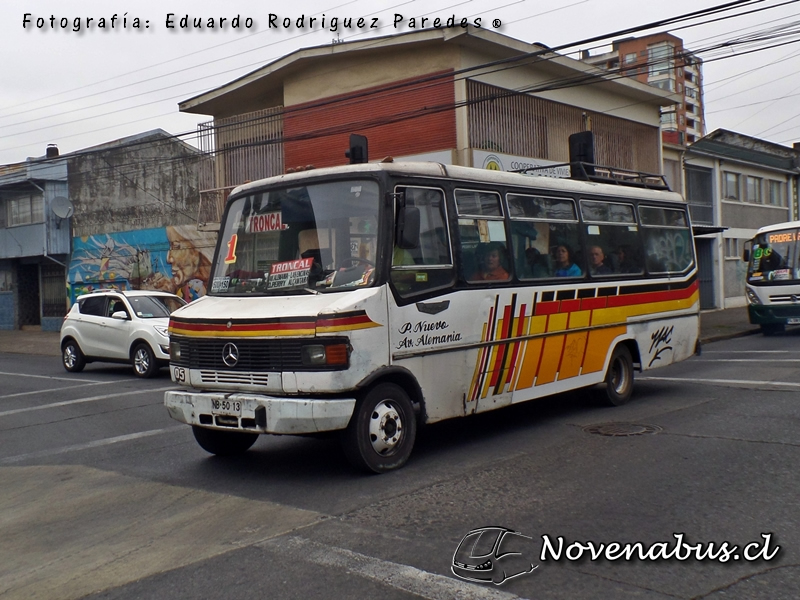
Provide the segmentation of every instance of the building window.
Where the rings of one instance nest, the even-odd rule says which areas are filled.
[[[662,42],[648,47],[648,63],[650,67],[649,75],[653,76],[669,74],[674,68],[674,48],[672,44],[668,42]]]
[[[739,241],[739,239],[735,238],[725,238],[724,243],[725,259],[734,259],[739,260],[741,256]]]
[[[687,141],[687,143],[694,143],[696,140],[696,136],[692,134],[688,134],[686,139]]]
[[[670,91],[675,91],[675,83],[673,79],[667,78],[669,79],[664,79],[656,81],[650,81],[649,85],[665,90]]]
[[[661,114],[661,123],[663,127],[670,127],[674,129],[676,124],[676,114],[673,110],[672,112],[665,112]]]
[[[635,52],[633,53],[629,53],[625,54],[624,59],[625,64],[631,64],[636,62],[637,58],[637,54]]]
[[[43,200],[42,196],[25,195],[12,198],[7,203],[8,210],[7,215],[7,220],[8,226],[12,226],[25,225],[44,222],[43,204]]]
[[[723,179],[723,199],[730,200],[740,200],[739,181],[739,173],[724,172]]]
[[[785,185],[782,181],[769,180],[769,204],[773,206],[785,206]]]
[[[694,80],[692,72],[686,71],[684,73],[685,80],[689,82],[691,82]]]
[[[762,203],[761,186],[762,178],[747,176],[746,179],[746,198],[747,202],[756,203]]]
[[[693,119],[687,119],[686,121],[687,127],[693,128],[694,130],[695,126],[695,120]]]
[[[690,113],[695,113],[695,105],[690,103],[687,103],[686,106],[686,111]]]
[[[697,99],[697,93],[695,89],[695,88],[686,87],[685,90],[685,94],[687,98]]]
[[[686,179],[686,200],[689,205],[690,213],[693,222],[699,224],[714,225],[713,211],[714,203],[712,188],[712,184],[713,170],[694,166],[686,165],[685,171]]]
[[[0,292],[12,291],[13,276],[13,272],[9,270],[4,270],[0,269]]]

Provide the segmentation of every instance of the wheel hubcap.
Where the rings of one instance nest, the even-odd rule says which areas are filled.
[[[626,392],[628,379],[627,376],[627,367],[623,360],[616,360],[613,369],[611,383],[613,388],[617,394],[622,395]]]
[[[142,350],[138,350],[135,355],[134,360],[134,367],[139,374],[144,373],[148,370],[149,366],[149,357],[146,352]]]
[[[383,400],[375,408],[371,416],[369,426],[369,437],[373,448],[378,454],[385,455],[391,453],[396,447],[402,438],[403,426],[401,417],[391,401]]]
[[[71,345],[64,349],[64,362],[66,366],[71,368],[75,366],[76,360],[76,354],[74,349]]]

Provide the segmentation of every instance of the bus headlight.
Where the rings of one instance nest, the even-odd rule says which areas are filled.
[[[746,296],[749,303],[753,305],[761,305],[762,303],[757,295],[751,288],[747,287],[746,290]]]
[[[181,357],[181,350],[180,343],[176,341],[171,341],[169,347],[170,360],[173,362],[179,362]]]
[[[349,344],[343,343],[336,343],[332,344],[309,344],[302,347],[301,352],[301,357],[302,361],[305,366],[335,366],[344,367],[348,366],[348,362],[350,350]]]

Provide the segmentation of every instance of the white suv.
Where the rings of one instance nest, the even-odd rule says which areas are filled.
[[[92,293],[80,296],[65,317],[61,329],[61,349],[64,368],[70,372],[80,372],[88,362],[100,361],[130,363],[138,377],[152,377],[169,362],[169,345],[168,332],[169,314],[187,303],[175,294],[155,291],[135,291],[99,290]]]

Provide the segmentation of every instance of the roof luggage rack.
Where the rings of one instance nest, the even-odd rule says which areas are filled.
[[[670,191],[664,175],[635,171],[616,167],[612,167],[583,162],[572,162],[536,167],[531,167],[515,171],[519,173],[534,175],[536,171],[549,170],[559,167],[569,166],[572,179],[627,186]]]

